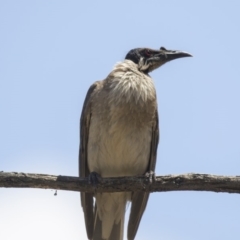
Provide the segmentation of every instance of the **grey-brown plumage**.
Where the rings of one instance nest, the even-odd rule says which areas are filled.
[[[148,73],[153,70],[159,67],[166,62],[181,57],[186,57],[191,55],[183,52],[166,50],[164,47],[157,50],[140,48],[131,50],[127,55],[124,61],[117,64],[105,80],[96,82],[90,87],[85,100],[82,112],[80,124],[80,132],[79,169],[80,177],[87,177],[91,172],[95,172],[104,177],[131,176],[143,175],[147,172],[154,171],[156,162],[157,150],[159,135],[157,105],[155,88],[152,80]],[[131,201],[131,209],[128,227],[128,240],[133,240],[135,236],[149,197],[149,193],[141,192],[127,192],[125,193],[98,193],[94,195],[90,193],[81,193],[81,201],[84,213],[87,233],[89,239],[94,240],[122,240],[123,236],[124,218],[127,202]],[[95,197],[95,204],[93,199]]]

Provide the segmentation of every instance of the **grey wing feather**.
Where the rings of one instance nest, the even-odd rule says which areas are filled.
[[[146,207],[149,196],[149,193],[139,192],[133,192],[132,197],[132,204],[131,209],[128,226],[128,240],[132,240],[134,239],[136,234],[143,214]],[[155,121],[152,128],[152,134],[151,147],[149,163],[148,170],[146,171],[152,171],[154,172],[156,164],[157,154],[157,148],[159,140],[159,136],[158,117],[158,113],[156,109],[155,117]]]
[[[100,82],[95,82],[89,89],[86,96],[83,107],[80,122],[80,137],[79,158],[79,176],[82,177],[86,177],[88,176],[90,172],[88,168],[87,157],[87,152],[88,140],[89,130],[91,118],[91,101],[93,92],[96,90],[99,85]],[[82,192],[81,195],[81,204],[84,212],[85,222],[87,234],[89,239],[92,239],[93,234],[94,222],[94,217],[93,194],[91,193],[86,193]]]

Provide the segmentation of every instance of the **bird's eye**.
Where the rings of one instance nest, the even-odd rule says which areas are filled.
[[[149,57],[151,54],[151,53],[149,49],[146,49],[145,51],[145,55]]]

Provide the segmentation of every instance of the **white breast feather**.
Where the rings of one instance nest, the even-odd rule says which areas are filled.
[[[123,100],[128,103],[130,100],[134,99],[135,103],[139,102],[144,102],[146,103],[148,99],[152,99],[155,98],[155,88],[152,79],[147,75],[141,72],[137,69],[137,65],[131,61],[125,60],[126,61],[116,64],[113,70],[113,74],[114,78],[111,79],[111,83],[110,85],[111,91],[109,95],[109,99],[118,99],[119,101]]]

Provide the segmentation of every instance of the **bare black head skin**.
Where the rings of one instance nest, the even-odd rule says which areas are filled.
[[[178,58],[187,57],[191,57],[192,55],[188,53],[180,51],[167,50],[166,48],[162,47],[158,50],[155,50],[147,48],[139,48],[133,49],[129,51],[125,58],[132,61],[138,65],[138,69],[143,72],[147,74],[148,73],[159,67],[165,63]]]

